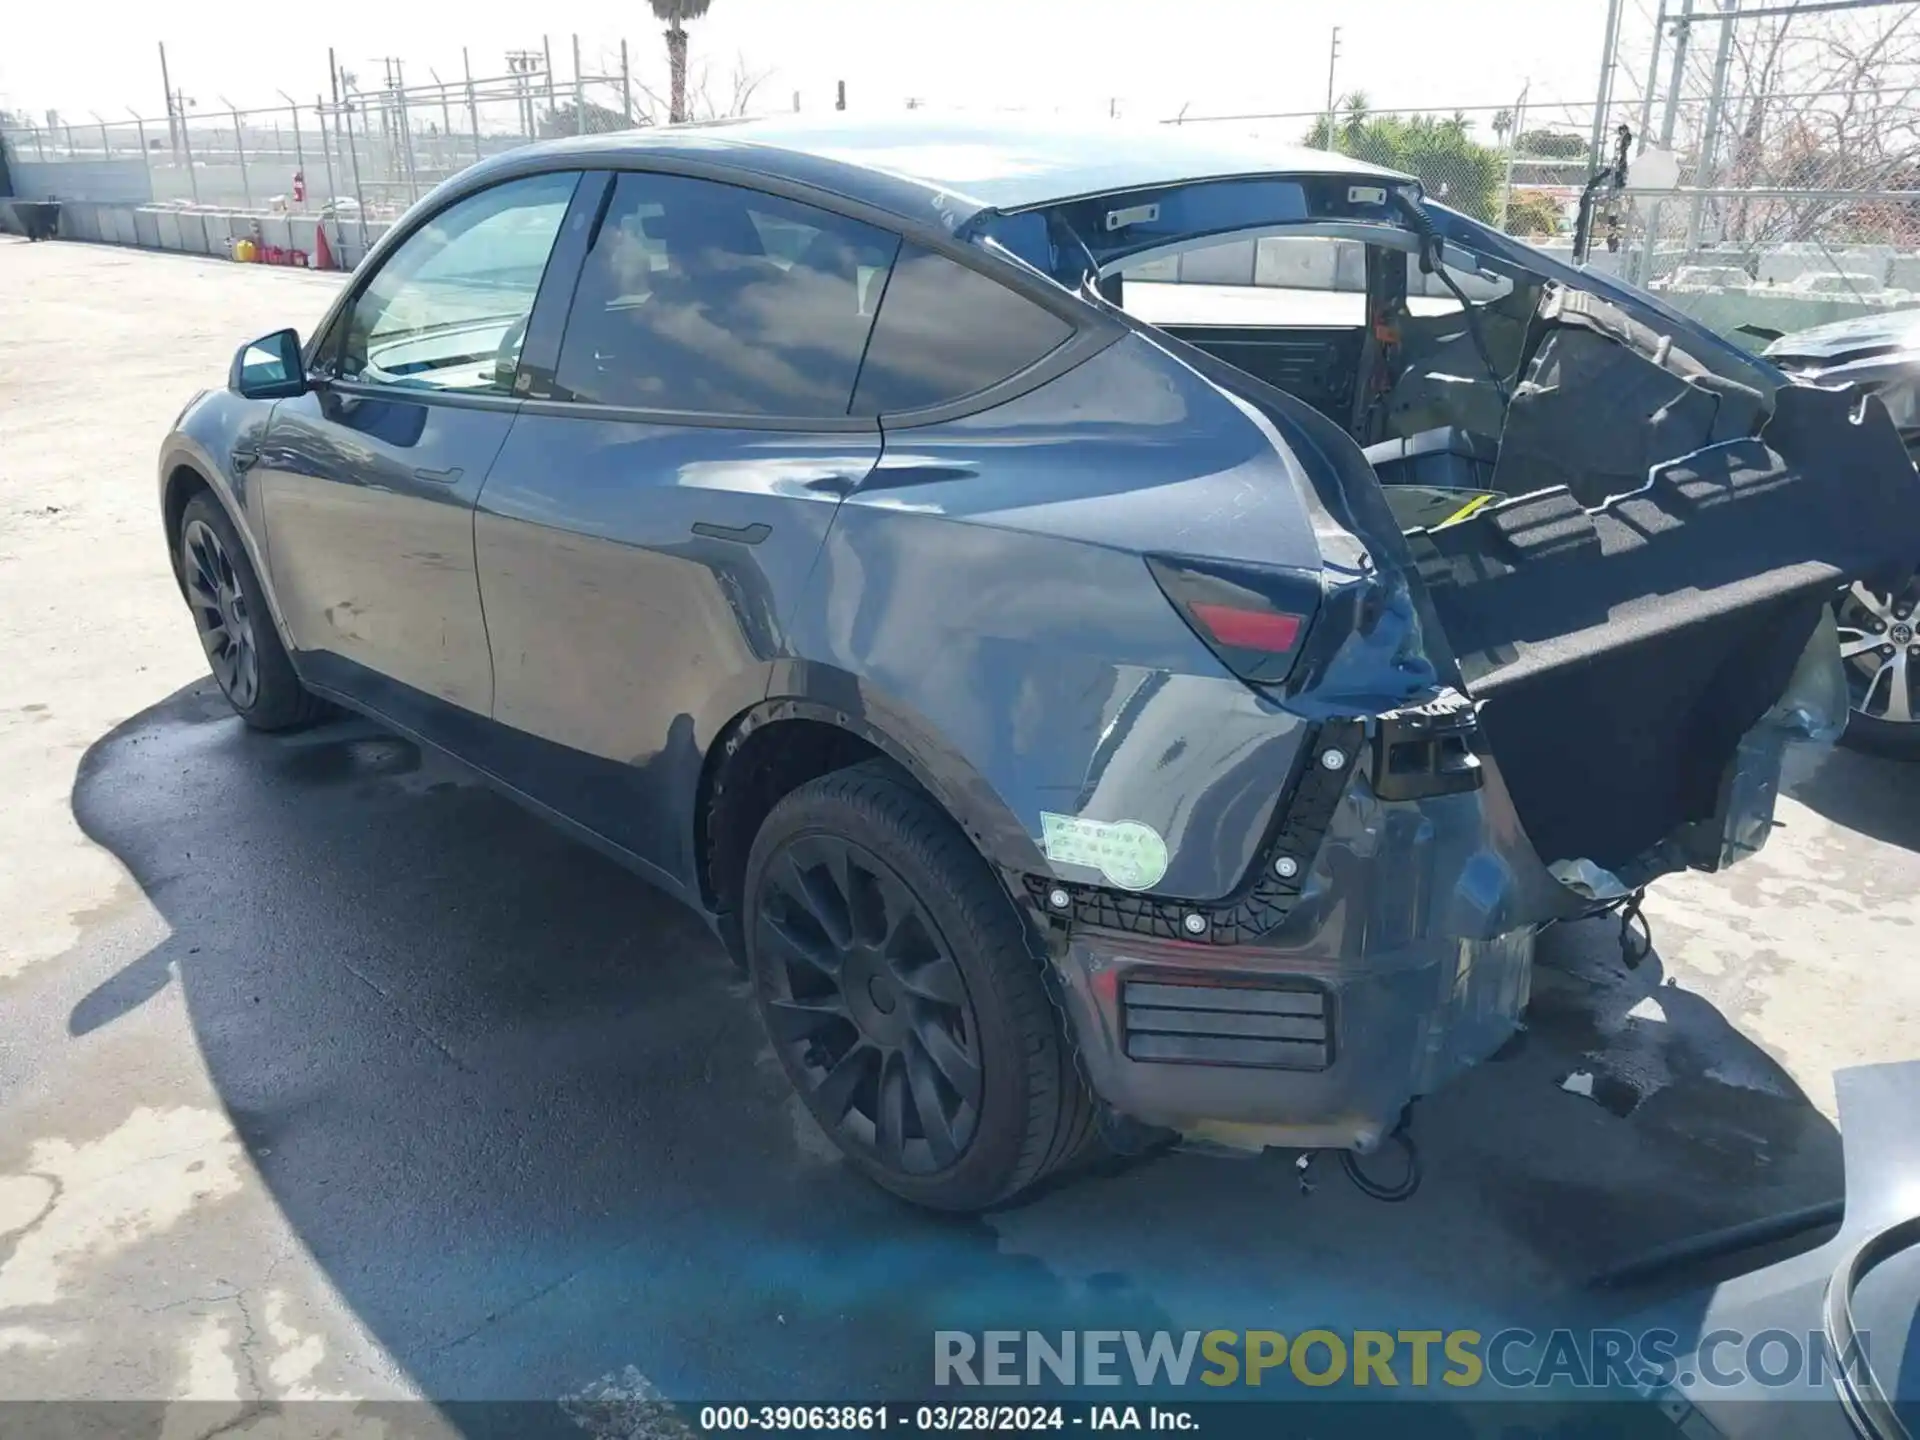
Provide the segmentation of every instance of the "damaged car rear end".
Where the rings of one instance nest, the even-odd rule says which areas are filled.
[[[1325,155],[1298,155],[1260,168],[987,196],[955,231],[999,266],[1073,291],[1104,343],[1024,394],[979,413],[886,426],[886,453],[836,517],[815,580],[846,603],[799,644],[929,731],[932,783],[1030,912],[1078,1064],[1114,1138],[1166,1130],[1241,1146],[1374,1148],[1409,1104],[1508,1040],[1527,1005],[1534,936],[1547,924],[1598,912],[1675,869],[1719,870],[1765,843],[1784,746],[1837,735],[1848,708],[1828,607],[1837,587],[1900,570],[1920,548],[1920,486],[1898,434],[1877,401],[1789,382],[1640,291],[1563,265],[1422,197],[1417,182]],[[1363,259],[1364,292],[1338,324],[1224,314],[1169,318],[1132,276],[1202,246],[1269,237],[1331,241]]]

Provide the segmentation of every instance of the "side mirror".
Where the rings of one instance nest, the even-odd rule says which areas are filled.
[[[292,329],[284,329],[242,345],[236,353],[230,366],[228,388],[245,397],[257,399],[290,398],[305,393],[308,387],[298,333]]]

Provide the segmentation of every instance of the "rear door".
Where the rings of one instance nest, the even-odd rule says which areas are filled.
[[[720,724],[765,695],[771,663],[788,651],[782,623],[814,562],[839,500],[871,471],[881,452],[877,421],[848,415],[861,358],[899,243],[892,234],[813,206],[712,180],[626,171],[616,177],[561,324],[537,313],[527,361],[529,396],[481,494],[474,531],[496,680],[494,718],[526,739],[501,769],[506,779],[684,885],[693,877],[690,818],[702,756]]]
[[[460,199],[425,220],[362,282],[316,353],[311,391],[277,406],[257,460],[275,588],[308,679],[357,697],[415,728],[437,729],[439,705],[485,715],[492,703],[492,671],[473,562],[473,502],[514,420],[513,379],[529,314],[579,175],[561,171],[511,180]]]

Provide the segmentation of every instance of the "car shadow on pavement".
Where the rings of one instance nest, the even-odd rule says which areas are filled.
[[[1790,752],[1789,764],[1782,777],[1788,794],[1837,824],[1873,838],[1914,851],[1920,851],[1920,762],[1866,754],[1837,746],[1827,751]]]
[[[1413,1129],[1426,1167],[1422,1189],[1399,1206],[1364,1199],[1330,1157],[1233,1160],[1182,1152],[1111,1167],[982,1218],[936,1218],[895,1202],[854,1176],[789,1098],[738,976],[699,923],[633,877],[510,805],[452,764],[352,719],[286,738],[247,734],[205,682],[187,687],[96,741],[80,766],[72,807],[86,833],[121,859],[172,932],[73,1006],[69,1032],[82,1039],[179,984],[204,1062],[260,1177],[329,1284],[424,1393],[442,1399],[559,1398],[630,1367],[673,1396],[843,1399],[928,1393],[936,1329],[1456,1328],[1582,1308],[1581,1281],[1597,1269],[1680,1237],[1839,1195],[1838,1137],[1788,1077],[1699,997],[1662,981],[1658,955],[1629,970],[1606,923],[1545,935],[1528,1032],[1499,1056],[1420,1104]]]

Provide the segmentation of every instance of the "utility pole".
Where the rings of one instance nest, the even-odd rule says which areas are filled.
[[[533,101],[531,91],[531,78],[541,63],[540,53],[526,50],[509,51],[506,58],[510,73],[515,77],[515,86],[522,130],[529,140],[538,138],[535,132]]]
[[[1603,45],[1603,54],[1591,134],[1589,173],[1600,168],[1613,80],[1623,6],[1623,0],[1609,0]]]
[[[1530,92],[1530,79],[1519,94],[1512,119],[1512,128],[1507,139],[1504,182],[1502,191],[1497,228],[1505,233],[1509,219],[1516,156],[1521,136],[1525,133],[1525,115]]]
[[[1659,63],[1665,38],[1669,0],[1659,0],[1638,127],[1639,151],[1644,152],[1648,147],[1654,97],[1658,84]]]
[[[633,122],[633,112],[628,47],[627,40],[621,39],[620,46],[621,84],[623,117],[626,125],[631,128]]]
[[[576,134],[583,136],[586,132],[586,126],[584,78],[582,72],[580,41],[577,32],[572,35],[572,48],[574,79],[574,100],[576,111]]]
[[[1694,179],[1694,187],[1697,192],[1714,184],[1721,117],[1723,113],[1730,70],[1736,0],[1720,0],[1722,15],[1711,91],[1703,127],[1700,158]],[[1704,199],[1697,194],[1691,203],[1685,245],[1685,254],[1690,257],[1699,245]]]
[[[1330,153],[1338,149],[1335,140],[1335,92],[1337,63],[1340,53],[1340,39],[1341,27],[1333,26],[1331,36],[1327,77],[1326,116],[1326,148]]]
[[[1673,146],[1679,105],[1690,41],[1695,0],[1683,0],[1681,13],[1674,22],[1675,41],[1660,132],[1660,149],[1671,151]],[[1640,261],[1634,279],[1643,286],[1651,280],[1657,260],[1657,243],[1663,203],[1657,199],[1650,208]]]
[[[169,148],[178,164],[180,142],[175,130],[174,92],[171,84],[164,41],[158,47],[168,121],[169,135]]]
[[[463,69],[467,107],[473,135],[475,158],[476,163],[483,158],[474,85],[472,80],[470,60],[467,48],[463,46]]]
[[[1623,0],[1607,0],[1607,32],[1599,56],[1599,91],[1594,98],[1594,138],[1588,142],[1588,173],[1595,173],[1601,162],[1601,146],[1607,142],[1607,110],[1613,106],[1613,73],[1620,46],[1620,12]]]

